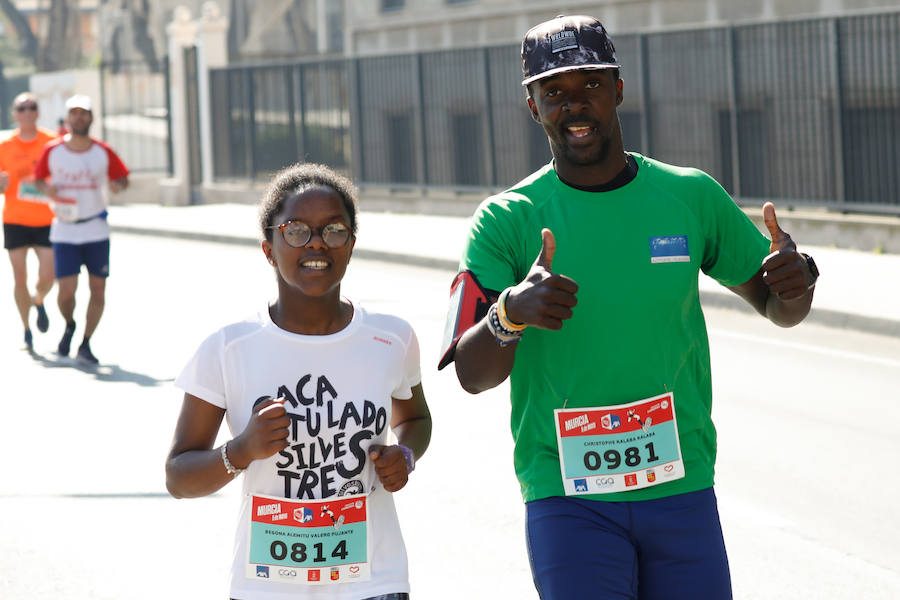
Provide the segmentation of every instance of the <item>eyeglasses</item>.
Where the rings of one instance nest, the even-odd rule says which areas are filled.
[[[15,112],[23,112],[27,110],[33,111],[37,111],[38,108],[36,104],[23,104],[15,107]]]
[[[313,231],[317,232],[329,248],[340,248],[348,242],[350,235],[350,228],[342,223],[331,223],[322,227],[314,228],[301,221],[289,220],[282,224],[269,226],[265,229],[279,229],[285,242],[292,247],[302,247],[309,243],[312,237]]]

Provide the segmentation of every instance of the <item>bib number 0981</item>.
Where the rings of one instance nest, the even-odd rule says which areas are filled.
[[[586,468],[592,471],[600,470],[603,465],[610,470],[618,469],[623,463],[629,467],[636,467],[640,465],[642,461],[640,450],[638,447],[627,447],[623,454],[616,450],[612,449],[604,451],[602,457],[597,451],[590,451],[584,454],[584,464]],[[650,442],[643,447],[648,451],[647,463],[657,462],[660,458],[655,454],[653,442]]]
[[[308,561],[309,557],[306,544],[297,542],[290,546],[290,559],[294,562],[300,564]],[[277,560],[284,560],[288,555],[289,549],[286,543],[279,540],[274,540],[270,546],[270,553],[272,557]],[[348,553],[345,540],[341,540],[331,552],[331,558],[346,559]],[[328,561],[324,554],[324,546],[321,542],[313,544],[314,555],[311,562],[318,563]]]

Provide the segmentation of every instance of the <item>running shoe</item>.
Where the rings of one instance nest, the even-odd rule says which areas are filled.
[[[36,324],[39,331],[43,333],[48,331],[49,325],[49,321],[48,316],[43,304],[37,304],[35,305],[37,312],[37,319]]]
[[[33,351],[33,338],[32,333],[30,329],[25,329],[24,334],[24,341],[28,351]]]
[[[84,364],[93,365],[99,364],[98,360],[92,353],[87,340],[85,340],[78,349],[77,354],[77,361]]]
[[[61,356],[69,356],[71,341],[75,331],[76,325],[74,321],[71,322],[67,323],[64,334],[59,343],[58,348],[58,354]]]

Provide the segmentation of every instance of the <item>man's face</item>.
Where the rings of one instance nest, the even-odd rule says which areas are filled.
[[[92,123],[93,117],[91,112],[80,108],[71,108],[68,113],[68,122],[70,130],[73,134],[82,136],[87,135]]]
[[[25,99],[15,104],[13,111],[14,120],[20,128],[25,127],[34,126],[38,117],[38,109],[36,101],[32,99]]]
[[[543,127],[549,139],[552,153],[557,162],[564,161],[574,166],[586,166],[604,162],[608,156],[613,142],[621,136],[616,109],[622,100],[622,80],[614,77],[614,70],[610,69],[569,71],[531,83],[528,103],[534,117]]]

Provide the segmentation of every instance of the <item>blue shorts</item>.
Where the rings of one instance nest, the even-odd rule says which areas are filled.
[[[535,585],[542,600],[585,598],[608,600],[730,600],[732,596],[729,568],[713,488],[654,500],[627,502],[605,502],[573,497],[552,497],[526,503],[526,529],[529,558]]]
[[[86,265],[88,272],[92,275],[105,278],[109,276],[109,264],[110,244],[109,239],[81,244],[53,243],[53,247],[55,267],[55,275],[57,279],[78,274],[82,265]]]

